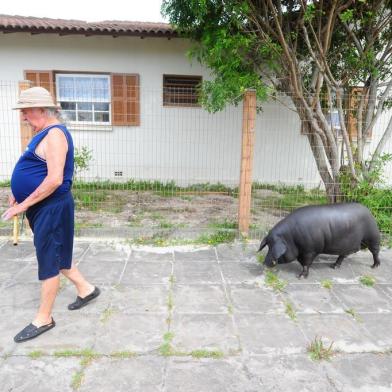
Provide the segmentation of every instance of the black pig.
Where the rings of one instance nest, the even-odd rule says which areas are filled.
[[[318,254],[330,254],[339,256],[331,268],[338,268],[346,256],[365,248],[369,249],[373,256],[374,261],[372,268],[379,267],[380,233],[374,218],[366,207],[358,203],[342,203],[336,204],[301,207],[294,211],[274,226],[261,242],[259,252],[267,245],[269,249],[264,262],[266,266],[271,267],[276,264],[288,263],[297,259],[304,268],[297,278],[307,277],[309,273],[309,267]]]

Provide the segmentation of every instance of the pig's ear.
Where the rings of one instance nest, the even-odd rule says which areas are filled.
[[[260,246],[258,250],[259,251],[261,251],[267,244],[267,237],[265,237],[261,242]]]
[[[272,255],[274,260],[277,260],[286,252],[287,248],[283,241],[279,239],[280,240],[275,241],[275,242],[272,248]]]

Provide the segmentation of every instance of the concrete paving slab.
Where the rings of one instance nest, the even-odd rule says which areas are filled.
[[[176,358],[171,360],[168,367],[167,376],[163,390],[165,392],[174,392],[178,391],[185,392],[254,392],[263,390],[259,382],[249,377],[241,362],[234,359],[226,360],[210,360],[212,359],[197,360]]]
[[[378,286],[369,287],[359,284],[354,285],[350,284],[345,284],[343,285],[335,285],[333,288],[333,292],[345,306],[345,309],[353,309],[357,312],[370,312],[375,313],[392,312],[392,301]]]
[[[40,284],[36,282],[34,283],[26,283],[24,284],[16,282],[1,291],[0,312],[4,308],[11,308],[16,311],[21,310],[26,310],[35,309],[39,306],[40,300]]]
[[[276,314],[284,312],[284,306],[283,299],[281,295],[265,288],[261,288],[256,285],[251,285],[242,284],[238,285],[230,285],[229,288],[230,297],[233,305],[233,312],[270,313]]]
[[[38,273],[38,266],[37,262],[26,262],[24,268],[20,270],[20,272],[16,274],[14,278],[13,277],[14,282],[21,283],[35,283],[39,280]]]
[[[353,272],[357,281],[361,276],[373,276],[376,280],[377,283],[381,283],[383,284],[388,283],[392,283],[392,270],[391,266],[387,264],[389,261],[387,260],[383,263],[377,268],[371,269],[372,261],[368,260],[370,261],[365,264],[360,262],[358,263],[352,263],[351,267],[352,267]]]
[[[391,360],[390,355],[383,355],[377,354],[365,353],[363,354],[354,354],[349,356],[339,355],[329,363],[325,363],[326,374],[332,386],[331,391],[354,392],[387,392],[392,390],[392,383]]]
[[[116,247],[114,243],[113,244],[109,243],[102,243],[92,242],[89,247],[83,258],[83,262],[91,262],[95,263],[98,262],[113,261],[111,262],[118,261],[125,261],[128,259],[129,255],[124,248],[120,247]]]
[[[252,263],[257,261],[257,256],[256,252],[259,247],[255,244],[219,244],[216,248],[217,255],[219,261],[229,261],[248,262],[252,262]]]
[[[174,251],[174,258],[175,262],[185,262],[189,261],[196,262],[205,262],[209,261],[213,262],[217,262],[217,258],[216,253],[214,248],[207,248],[209,249],[192,250],[187,252],[181,251]]]
[[[311,342],[315,339],[321,339],[328,345],[333,342],[333,348],[348,353],[367,352],[379,349],[373,336],[365,330],[361,323],[357,321],[347,314],[337,315],[339,314],[308,315],[298,314],[298,324],[304,332],[309,342]]]
[[[220,314],[182,314],[174,313],[170,326],[170,330],[174,336],[172,343],[175,349],[181,352],[190,352],[194,350],[217,350],[226,353],[233,351],[238,351],[240,347],[233,325],[232,319],[230,315]]]
[[[128,262],[125,269],[120,282],[123,286],[124,285],[162,284],[166,285],[168,284],[170,277],[172,273],[172,264],[168,262],[140,263],[141,262]]]
[[[219,264],[222,271],[224,279],[228,284],[251,283],[261,279],[264,267],[260,263],[240,262],[241,263],[233,262],[222,262]]]
[[[81,259],[89,248],[90,246],[90,242],[74,241],[73,252],[73,260],[77,262]]]
[[[5,392],[16,391],[28,391],[51,392],[55,391],[68,392],[75,391],[71,386],[74,373],[77,372],[80,367],[79,363],[80,361],[74,358],[63,358],[59,359],[51,357],[42,357],[35,359],[31,359],[28,357],[11,357],[6,359],[0,369],[1,390]]]
[[[334,294],[335,285],[332,290],[324,288],[319,284],[289,284],[285,289],[283,296],[285,300],[291,302],[297,312],[308,313],[344,313],[343,305]]]
[[[180,313],[227,313],[230,305],[226,297],[224,289],[222,285],[179,285],[175,284],[173,288],[172,300],[173,300],[175,312]]]
[[[308,279],[297,280],[296,275],[301,268],[297,262],[276,266],[277,277],[289,281],[283,292],[275,292],[266,286],[262,265],[257,262],[256,253],[258,243],[248,244],[221,245],[215,248],[174,247],[167,248],[131,247],[122,243],[76,241],[74,255],[86,277],[101,288],[102,295],[88,306],[76,312],[68,311],[67,305],[76,298],[72,284],[63,284],[56,301],[53,316],[57,324],[54,329],[31,341],[20,344],[13,343],[13,337],[33,319],[39,303],[40,284],[37,280],[32,241],[21,241],[19,257],[7,241],[0,250],[0,310],[3,320],[0,324],[0,390],[26,390],[32,387],[41,392],[40,385],[48,386],[48,391],[68,391],[75,375],[84,374],[79,390],[184,392],[191,391],[237,391],[256,392],[339,391],[382,392],[392,390],[390,364],[392,360],[392,278],[392,250],[382,250],[382,268],[371,271],[372,256],[367,252],[359,252],[345,260],[342,269],[335,271],[327,267],[336,257],[320,254]],[[307,355],[307,346],[317,337],[340,351],[330,361],[312,362]],[[100,355],[83,369],[78,356],[57,358],[53,354],[63,350],[78,351],[89,348]],[[360,276],[374,272],[377,282],[373,289],[362,286],[358,280]],[[189,354],[193,350],[200,350],[201,355],[207,357],[212,349],[226,355],[219,359],[205,358],[195,359]],[[158,349],[168,340],[167,331],[172,333],[170,341],[173,351],[167,359]],[[288,301],[293,306],[298,320],[292,321],[285,312]],[[320,284],[325,278],[333,282],[331,291],[324,288]],[[29,355],[42,351],[45,355],[35,360]],[[115,360],[109,355],[116,352],[119,356]],[[136,357],[129,358],[129,352],[136,353]]]
[[[121,360],[115,359],[101,358],[95,361],[85,370],[85,374],[82,386],[79,390],[81,392],[94,392],[98,391],[113,392],[161,392],[164,379],[165,359],[154,356],[147,356]],[[101,369],[105,369],[104,373]]]
[[[76,311],[69,311],[69,313],[58,313],[53,315],[56,325],[54,328],[32,340],[17,344],[15,342],[15,347],[13,351],[13,355],[27,355],[32,351],[41,350],[48,354],[53,354],[57,351],[66,350],[81,350],[93,347],[97,331],[96,327],[99,323],[100,315],[96,314],[80,314]],[[31,317],[26,316],[24,322],[14,331],[13,336],[31,322]]]
[[[235,323],[238,329],[242,348],[249,354],[273,354],[271,355],[300,353],[306,351],[307,343],[303,333],[298,324],[294,322],[284,315],[260,314],[245,314],[234,314]]]
[[[366,331],[371,335],[376,345],[378,350],[383,351],[387,351],[392,352],[392,318],[390,314],[359,314],[361,324]],[[392,362],[391,364],[391,373],[392,371]]]
[[[169,285],[155,285],[149,284],[151,285],[131,285],[127,286],[123,285],[118,285],[112,289],[111,298],[111,302],[116,309],[123,314],[138,313],[143,313],[147,312],[152,313],[166,313],[168,308]]]
[[[308,277],[306,279],[302,277],[299,280],[298,276],[302,270],[302,266],[296,261],[286,264],[280,264],[274,267],[272,270],[279,278],[289,283],[309,284],[320,283],[321,277],[317,274],[317,270],[315,270],[313,264],[310,268]]]
[[[23,328],[30,323],[35,314],[35,308],[31,308],[30,310],[22,311],[15,310],[15,308],[1,308],[2,322],[0,322],[0,355],[2,356],[7,355],[14,352],[16,345],[13,339],[16,334]]]
[[[98,286],[101,292],[100,296],[89,303],[90,304],[76,311],[82,315],[87,314],[101,314],[111,305],[112,297],[112,293],[115,289],[111,286]],[[56,299],[53,310],[54,310],[54,314],[65,312],[63,313],[69,314],[68,305],[76,300],[77,294],[76,289],[73,284],[67,281],[65,285],[59,292]]]
[[[18,261],[2,260],[0,263],[0,284],[2,285],[6,282],[10,281],[13,283],[18,274],[22,272],[26,267],[30,266],[30,263],[28,263],[24,261]],[[35,276],[35,282],[37,279],[36,274]]]
[[[162,252],[154,252],[153,250],[147,251],[136,249],[132,249],[129,259],[130,262],[156,262],[154,261],[162,262],[164,261],[169,262],[173,262],[174,260],[173,250],[169,250]]]
[[[245,363],[249,373],[258,380],[262,386],[259,391],[272,391],[280,392],[289,391],[312,392],[331,392],[335,390],[329,381],[324,368],[324,362],[314,362],[305,354],[296,354],[292,355],[271,356],[267,355],[251,356]]]
[[[1,253],[2,259],[7,260],[13,261],[17,260],[21,260],[30,255],[35,254],[34,246],[32,241],[22,241],[16,246],[13,245],[11,241],[7,241],[1,248]]]
[[[330,268],[331,263],[313,263],[311,268],[314,272],[316,276],[315,276],[318,282],[325,280],[339,281],[340,280],[355,280],[355,275],[351,267],[351,263],[347,261],[343,261],[343,262],[340,268],[334,269]],[[333,263],[336,261],[334,259]]]
[[[377,287],[379,289],[386,294],[387,297],[391,300],[392,300],[392,284],[378,284]]]
[[[94,347],[96,352],[108,355],[114,352],[121,352],[128,351],[140,353],[146,353],[159,349],[163,342],[163,337],[167,330],[167,326],[166,317],[162,315],[152,314],[123,314],[115,311],[111,315],[110,313],[104,322],[102,318],[95,326],[96,336]]]
[[[205,262],[185,263],[176,262],[174,265],[174,272],[175,282],[179,284],[217,284],[222,282],[222,279],[218,263]]]
[[[91,260],[87,262],[83,258],[83,261],[77,266],[86,279],[93,284],[100,285],[114,285],[119,283],[121,275],[125,267],[126,261],[102,261],[92,262]]]

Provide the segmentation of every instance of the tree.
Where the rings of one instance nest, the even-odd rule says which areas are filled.
[[[246,88],[255,88],[259,101],[284,93],[290,98],[301,121],[303,132],[307,137],[330,201],[337,201],[341,193],[339,183],[342,172],[349,173],[352,183],[369,178],[392,132],[392,117],[389,122],[378,144],[367,160],[364,154],[364,142],[371,133],[383,110],[390,106],[392,87],[392,0],[322,0],[318,1],[294,0],[231,0],[163,0],[162,13],[167,16],[180,35],[191,39],[194,44],[189,54],[211,69],[213,80],[203,82],[201,89],[201,103],[210,111],[221,110],[227,104],[239,103]],[[331,113],[338,113],[341,131],[337,134],[330,119]],[[360,86],[354,99],[350,98],[350,111],[347,106],[348,98],[353,86]],[[356,135],[349,132],[354,122]]]

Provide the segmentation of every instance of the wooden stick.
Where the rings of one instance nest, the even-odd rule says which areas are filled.
[[[18,217],[16,214],[13,218],[13,244],[14,246],[18,245]]]

